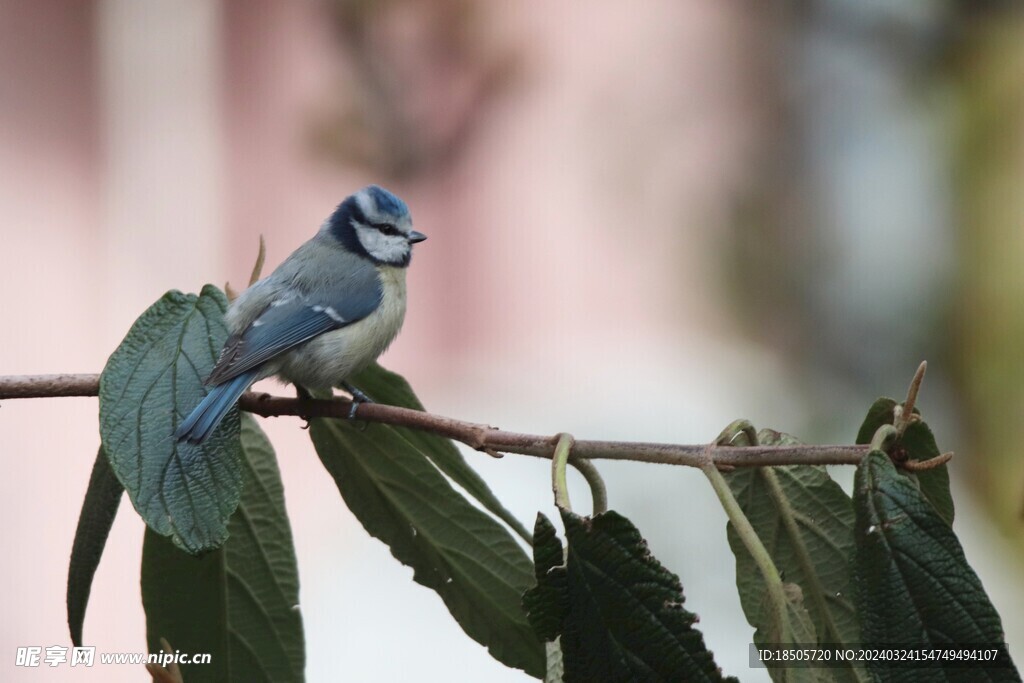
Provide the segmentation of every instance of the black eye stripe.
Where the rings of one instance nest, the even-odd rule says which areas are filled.
[[[386,235],[400,235],[401,233],[397,228],[390,224],[384,223],[370,223],[369,225],[375,229]]]

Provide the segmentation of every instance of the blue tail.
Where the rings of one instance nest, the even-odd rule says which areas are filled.
[[[174,434],[175,439],[187,441],[194,444],[199,444],[206,440],[223,419],[240,397],[257,378],[258,371],[254,370],[243,374],[213,388],[184,421],[180,423]]]

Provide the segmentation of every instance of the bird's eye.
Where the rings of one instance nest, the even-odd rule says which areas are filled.
[[[401,234],[399,230],[394,226],[390,224],[384,223],[375,223],[371,226],[373,227],[382,233],[386,235],[391,235],[393,236]]]

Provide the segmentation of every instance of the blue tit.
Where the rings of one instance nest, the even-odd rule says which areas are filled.
[[[387,349],[401,328],[406,310],[406,270],[411,258],[413,244],[426,240],[426,236],[412,229],[412,220],[406,204],[392,193],[373,184],[346,198],[323,224],[317,234],[288,257],[273,273],[252,285],[233,301],[225,314],[230,335],[206,383],[213,388],[173,433],[176,439],[198,444],[207,439],[238,399],[254,382],[273,375],[304,388],[325,390],[346,385],[346,379],[368,365]]]

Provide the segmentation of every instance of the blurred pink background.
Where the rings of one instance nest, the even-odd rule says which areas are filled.
[[[995,401],[972,362],[999,347],[971,337],[972,277],[987,257],[972,239],[1020,224],[1017,204],[987,224],[973,219],[970,188],[950,179],[965,169],[991,173],[992,163],[957,156],[953,111],[970,109],[970,87],[988,76],[958,71],[973,43],[949,42],[946,27],[983,32],[988,20],[923,2],[916,12],[811,2],[819,11],[754,9],[746,2],[648,0],[640,7],[607,1],[498,3],[444,0],[373,3],[303,0],[0,0],[0,292],[0,374],[98,372],[138,314],[170,288],[197,292],[204,283],[245,285],[261,233],[268,243],[267,273],[311,234],[345,195],[373,181],[404,197],[429,241],[418,247],[409,275],[410,305],[404,330],[383,363],[408,377],[429,410],[519,431],[647,441],[706,442],[736,416],[822,442],[851,442],[867,405],[879,394],[900,396],[920,359],[933,362],[922,403],[942,446],[974,458],[952,468],[960,538],[1002,617],[1012,652],[1024,643],[1021,532],[1010,511],[1024,489],[1012,448],[979,441],[991,432],[972,420],[983,400],[1019,418],[1020,390]],[[443,606],[352,519],[295,419],[263,421],[278,451],[298,554],[310,681],[331,680],[524,680],[462,634]],[[95,398],[5,401],[0,408],[0,544],[0,679],[130,681],[146,676],[134,667],[14,667],[18,646],[70,645],[64,607],[67,560],[98,437]],[[723,513],[699,473],[643,464],[598,463],[610,487],[611,505],[636,521],[657,556],[677,574],[720,666],[745,681],[768,680],[746,666],[751,631],[738,605]],[[125,499],[98,571],[85,624],[85,640],[102,652],[141,651],[146,645],[138,584],[143,524]],[[472,451],[466,454],[521,520],[552,509],[546,464],[513,455],[497,461]],[[988,276],[1022,271],[1023,248]],[[1008,373],[1020,371],[1020,350],[996,364]],[[996,481],[1007,482],[987,508],[978,501]],[[1005,452],[1009,464],[989,465],[981,454]],[[1008,163],[1019,173],[1024,157],[1019,148]],[[1014,55],[984,55],[998,65]]]

